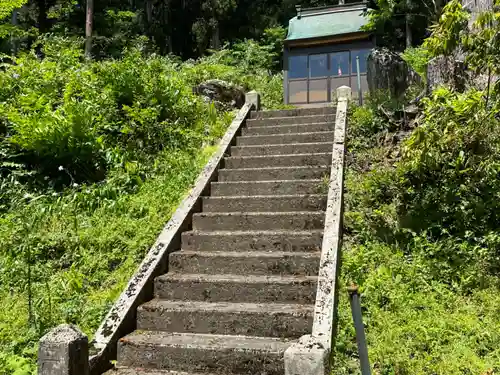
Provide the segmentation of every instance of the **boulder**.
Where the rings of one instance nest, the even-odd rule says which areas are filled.
[[[421,83],[421,77],[412,69],[408,65],[399,54],[393,52],[386,48],[373,49],[367,60],[367,80],[370,93],[373,94],[381,90],[390,92],[392,98],[399,98],[403,96],[410,85],[414,83]]]
[[[436,87],[444,85],[455,91],[463,92],[466,88],[470,79],[466,64],[453,56],[438,56],[429,61],[427,68],[427,92],[430,94]]]
[[[242,88],[233,84],[217,79],[213,79],[204,82],[192,88],[194,93],[203,97],[208,102],[213,102],[220,108],[241,108],[245,102],[245,93]]]

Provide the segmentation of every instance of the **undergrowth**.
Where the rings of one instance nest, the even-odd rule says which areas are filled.
[[[196,61],[181,62],[177,57],[144,56],[140,45],[125,51],[120,60],[87,61],[82,57],[81,41],[67,38],[46,37],[39,46],[0,66],[0,374],[22,375],[35,373],[37,342],[50,328],[62,323],[77,324],[91,339],[102,319],[121,292],[154,240],[192,184],[233,118],[236,111],[223,112],[194,94],[192,87],[207,79],[222,79],[248,90],[254,89],[263,93],[262,102],[265,107],[278,107],[282,99],[281,76],[271,76],[265,68],[254,64],[254,70],[249,72],[241,57],[238,64],[227,49]],[[265,51],[251,44],[254,52],[246,54],[251,58],[262,56]]]
[[[402,105],[374,98],[365,107],[353,107],[349,117],[349,153],[346,177],[346,204],[342,274],[344,288],[352,283],[360,286],[370,359],[374,374],[494,374],[500,372],[500,321],[499,317],[500,287],[498,276],[499,256],[498,188],[500,128],[493,109],[487,108],[482,93],[472,90],[464,94],[457,94],[445,89],[440,89],[423,102],[423,112],[410,127],[405,123],[399,127],[387,119],[381,108],[396,108]],[[335,374],[359,374],[355,336],[347,294],[343,288],[339,316],[339,334],[336,346]]]

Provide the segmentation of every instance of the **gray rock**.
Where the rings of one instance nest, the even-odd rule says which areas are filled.
[[[221,80],[213,79],[204,82],[193,88],[194,93],[203,97],[205,101],[215,103],[218,108],[241,108],[245,102],[245,92],[242,88],[230,83]]]
[[[430,61],[427,67],[427,84],[426,91],[428,95],[436,88],[440,86],[445,86],[457,92],[463,92],[470,88],[475,88],[479,90],[485,90],[488,86],[488,80],[492,84],[499,78],[495,76],[490,77],[484,72],[475,72],[469,69],[466,64],[464,52],[459,47],[448,56],[440,56],[436,57]],[[462,0],[463,7],[471,13],[465,32],[474,32],[473,25],[480,13],[486,11],[491,10],[493,6],[493,0]]]
[[[372,95],[379,91],[389,91],[392,97],[397,98],[402,97],[409,86],[414,83],[421,83],[421,77],[402,59],[400,55],[385,48],[374,49],[369,56],[367,62],[367,76],[369,91]]]
[[[462,92],[466,89],[467,83],[470,79],[470,74],[467,70],[465,63],[461,61],[453,56],[438,56],[430,61],[427,67],[427,92],[429,93],[436,88],[443,85],[447,86],[453,90],[460,92]]]

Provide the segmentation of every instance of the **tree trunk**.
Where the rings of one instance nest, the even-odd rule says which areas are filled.
[[[86,15],[86,35],[85,33],[86,38],[85,43],[85,53],[86,57],[90,59],[92,56],[92,44],[93,24],[94,2],[94,0],[87,0]]]
[[[48,31],[48,26],[47,9],[47,5],[46,0],[39,0],[37,1],[38,5],[38,25],[40,33],[44,33]]]
[[[13,36],[11,39],[11,43],[12,53],[14,56],[17,55],[18,48],[18,44],[19,42],[17,37]],[[12,25],[15,27],[19,26],[18,25],[18,17],[19,9],[14,9],[12,16]]]
[[[412,0],[406,0],[406,13],[405,18],[406,38],[406,48],[408,48],[412,47],[412,33],[410,25],[410,1]]]
[[[146,20],[148,25],[146,26],[149,28],[152,22],[153,18],[153,7],[152,0],[146,0]]]
[[[408,18],[409,17],[407,14],[406,19],[406,48],[408,48],[412,47],[412,34]]]
[[[219,49],[221,44],[220,41],[220,33],[219,22],[214,20],[212,28],[211,44],[211,48],[217,50]]]

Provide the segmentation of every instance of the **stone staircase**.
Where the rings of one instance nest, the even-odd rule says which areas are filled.
[[[137,330],[119,341],[116,368],[109,374],[130,375],[138,374],[173,375],[213,374],[284,375],[284,351],[301,336],[311,332],[327,196],[327,177],[330,171],[335,110],[327,107],[253,113],[242,130],[218,174],[218,181],[211,184],[210,196],[203,197],[202,212],[193,215],[192,230],[182,234],[182,250],[169,255],[169,272],[155,279],[153,300],[139,307],[137,314]]]

